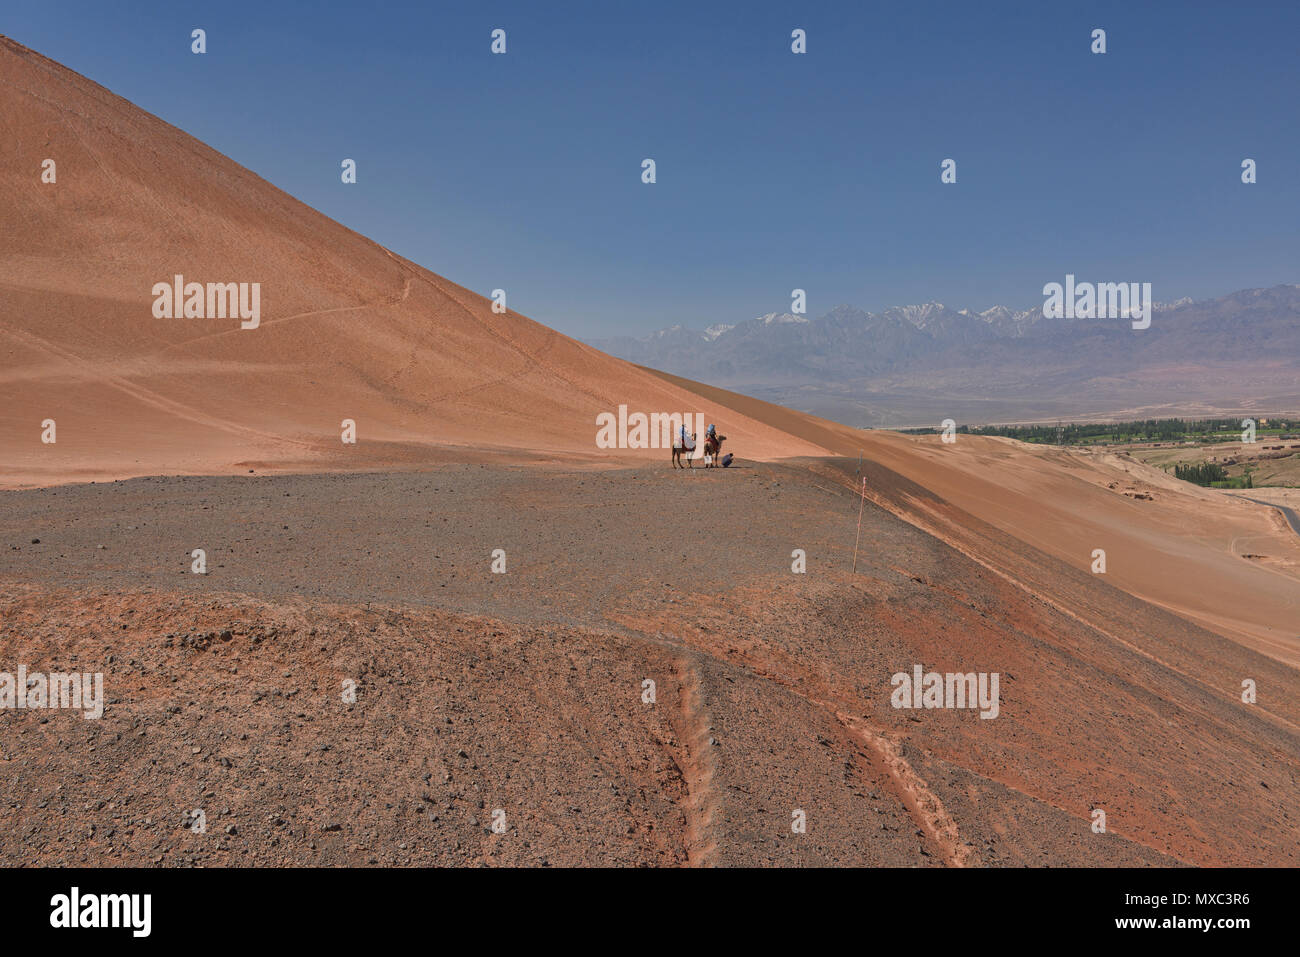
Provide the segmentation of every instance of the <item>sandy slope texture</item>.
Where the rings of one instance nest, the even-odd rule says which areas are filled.
[[[0,37],[0,445],[6,450],[0,480],[10,486],[149,474],[420,465],[433,458],[432,446],[454,445],[594,454],[598,412],[701,412],[714,421],[718,408],[694,394],[513,313],[495,314],[487,300],[378,246],[311,209],[193,138],[71,71],[9,40]],[[242,331],[236,319],[154,319],[152,287],[178,274],[197,282],[261,282],[261,327]],[[756,420],[732,414],[725,434],[748,456],[762,458],[821,453],[822,449]],[[339,425],[347,417],[357,422],[358,445],[344,446]],[[48,157],[57,161],[57,183],[41,183],[41,163]],[[40,442],[42,420],[57,422],[57,444]],[[667,458],[667,453],[626,452],[625,456]]]
[[[965,516],[974,516],[1075,568],[1091,571],[1095,549],[1105,550],[1107,582],[1293,665],[1300,663],[1300,540],[1277,510],[1183,482],[1128,457],[1102,452],[1031,446],[1001,438],[958,435],[955,443],[943,444],[938,437],[857,430],[743,396],[664,375],[671,381],[700,390],[713,400],[848,457],[861,455],[915,482],[961,512],[961,521],[937,521],[933,508],[914,497],[868,488],[868,494],[924,529],[956,543],[971,537]]]

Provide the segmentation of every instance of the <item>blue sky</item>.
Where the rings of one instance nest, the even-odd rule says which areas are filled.
[[[0,31],[70,67],[211,145],[327,215],[443,275],[484,294],[503,286],[512,308],[579,338],[643,333],[678,322],[698,327],[789,309],[791,288],[806,288],[810,317],[843,302],[871,309],[935,299],[957,308],[1041,304],[1043,284],[1074,273],[1083,281],[1151,281],[1157,301],[1299,281],[1300,129],[1299,3],[803,3],[799,2],[390,3],[50,2],[7,6]],[[358,160],[358,184],[339,182],[344,157]],[[1239,182],[1244,157],[1258,161],[1258,184]],[[207,30],[208,53],[190,53],[190,30]],[[807,30],[808,54],[790,53],[790,32]],[[506,29],[508,53],[490,54],[490,32]],[[641,160],[656,159],[658,183],[641,184]],[[957,184],[940,184],[940,163],[957,160]],[[1107,30],[1107,54],[1089,52],[1095,27]]]

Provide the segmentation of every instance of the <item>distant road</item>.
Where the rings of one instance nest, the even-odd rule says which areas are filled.
[[[1281,511],[1292,529],[1296,534],[1300,535],[1300,515],[1292,508],[1274,503],[1252,498],[1245,496],[1236,496],[1253,502],[1275,508]]]

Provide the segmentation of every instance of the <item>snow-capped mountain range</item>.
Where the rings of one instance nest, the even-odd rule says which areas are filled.
[[[1187,298],[1153,305],[1151,328],[1135,331],[1125,319],[1045,319],[1041,303],[1021,310],[999,305],[984,310],[952,309],[939,302],[893,307],[876,314],[842,304],[816,319],[779,311],[734,324],[716,323],[701,331],[677,324],[642,338],[623,337],[592,341],[592,345],[621,358],[670,373],[771,398],[779,390],[787,399],[794,389],[805,399],[796,406],[829,414],[817,401],[819,395],[903,388],[941,393],[959,383],[966,392],[1028,396],[1088,388],[1123,378],[1139,384],[1144,371],[1179,364],[1204,370],[1242,362],[1262,376],[1265,367],[1279,367],[1277,388],[1300,394],[1300,285],[1281,285],[1269,288],[1245,290],[1216,299],[1196,301]],[[1155,399],[1172,402],[1214,382],[1221,395],[1234,383],[1199,374],[1170,385]]]

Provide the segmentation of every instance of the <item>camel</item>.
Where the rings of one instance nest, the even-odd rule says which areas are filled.
[[[705,467],[708,468],[716,467],[718,464],[722,443],[726,440],[726,435],[714,435],[706,437],[704,445]]]
[[[672,464],[674,468],[693,468],[691,457],[689,453],[694,451],[696,434],[692,432],[689,442],[684,444],[680,434],[674,438],[672,453]],[[687,465],[680,465],[683,457]]]

